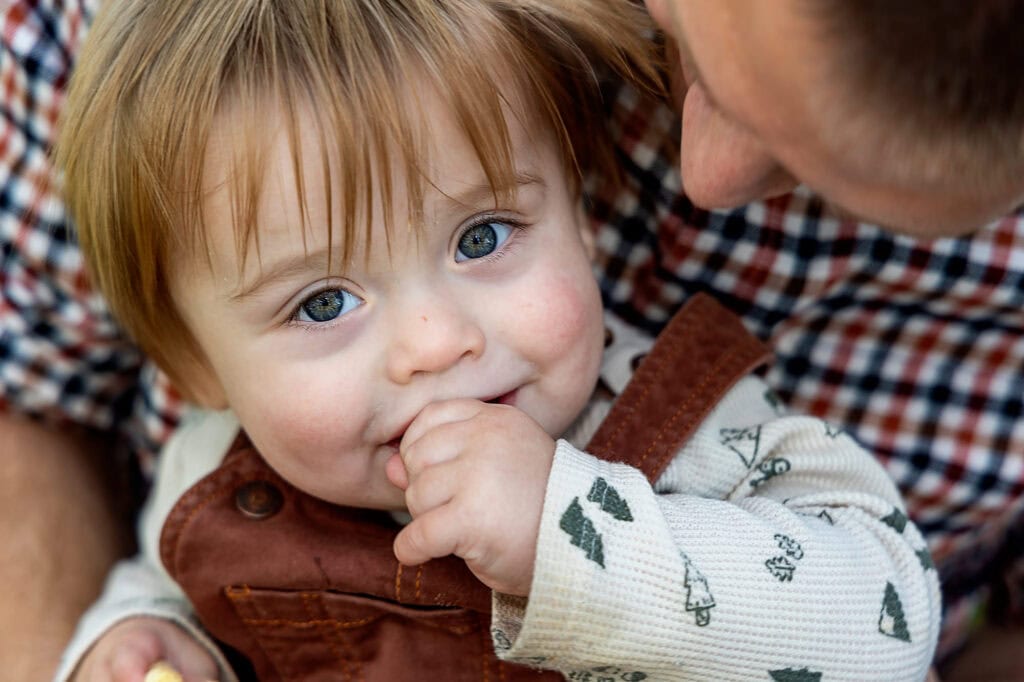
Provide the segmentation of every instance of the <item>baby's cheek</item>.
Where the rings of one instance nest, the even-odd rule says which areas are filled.
[[[266,444],[262,445],[253,437],[254,442],[270,466],[280,475],[301,490],[320,498],[347,503],[348,499],[336,499],[338,485],[352,477],[351,472],[344,471],[345,458],[336,456],[331,453],[347,452],[342,442],[334,438],[321,426],[312,425],[303,415],[290,412],[275,415],[273,423],[268,419],[261,428],[261,432],[267,436]],[[325,419],[320,423],[325,425],[336,421],[336,414],[334,419]]]
[[[549,342],[555,351],[561,353],[574,351],[589,354],[595,351],[600,352],[601,342],[603,335],[603,321],[600,297],[596,284],[591,280],[582,280],[572,277],[564,276],[555,279],[552,288],[549,307],[545,324],[550,333]]]
[[[253,442],[273,467],[283,474],[288,470],[297,471],[323,469],[329,452],[338,452],[346,439],[344,425],[351,422],[340,417],[344,406],[327,396],[319,395],[312,382],[305,385],[264,390],[262,399],[250,403],[247,410],[239,414],[240,421]]]
[[[599,292],[589,273],[573,276],[571,272],[563,272],[548,278],[543,297],[528,329],[525,324],[519,331],[521,343],[532,348],[531,354],[534,359],[541,360],[546,374],[552,377],[558,377],[563,400],[575,403],[589,396],[599,371],[603,345],[603,316]]]

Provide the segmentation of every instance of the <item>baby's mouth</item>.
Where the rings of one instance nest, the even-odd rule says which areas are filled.
[[[518,389],[513,389],[513,390],[501,395],[486,401],[485,402],[489,404],[494,404],[515,405],[516,396]]]
[[[496,397],[483,401],[488,404],[494,404],[515,405],[518,388]],[[385,446],[398,450],[405,431],[403,432],[386,443]]]

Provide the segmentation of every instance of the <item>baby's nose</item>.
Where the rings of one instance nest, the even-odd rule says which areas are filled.
[[[482,328],[473,315],[462,309],[454,301],[442,301],[420,308],[396,322],[388,359],[388,372],[392,381],[401,384],[409,383],[416,375],[443,372],[463,360],[482,356],[485,345],[485,338]]]

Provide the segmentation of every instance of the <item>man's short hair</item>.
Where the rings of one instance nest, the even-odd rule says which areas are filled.
[[[831,105],[822,102],[823,108],[840,107],[848,112],[877,112],[881,115],[866,115],[859,125],[845,126],[851,136],[868,133],[862,125],[882,126],[893,153],[886,156],[897,161],[902,154],[927,149],[954,166],[935,168],[936,178],[965,171],[964,182],[970,182],[976,172],[981,182],[997,173],[1019,176],[1024,162],[1024,3],[1020,0],[808,0],[803,4],[811,18],[826,28],[821,35],[833,52],[824,77],[849,84],[847,95]],[[835,108],[831,111],[833,128],[841,127],[842,112]]]

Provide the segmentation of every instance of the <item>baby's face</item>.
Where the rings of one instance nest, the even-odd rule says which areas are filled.
[[[192,263],[175,275],[175,299],[206,356],[220,393],[269,464],[300,489],[338,504],[381,509],[404,509],[404,494],[385,477],[385,467],[410,421],[428,404],[444,399],[469,398],[511,404],[529,414],[554,438],[564,431],[588,400],[597,378],[603,342],[602,307],[586,249],[586,222],[566,178],[555,145],[509,118],[519,184],[514,200],[497,205],[476,156],[443,107],[434,102],[424,110],[435,141],[422,223],[410,231],[405,192],[396,185],[389,256],[380,206],[374,210],[369,258],[364,261],[365,243],[356,243],[351,265],[342,268],[337,253],[328,277],[327,220],[317,136],[302,141],[308,227],[305,240],[286,133],[274,141],[260,203],[259,258],[252,251],[240,276],[230,197],[222,181],[229,176],[231,150],[213,145],[205,173],[212,190],[204,206],[212,263]]]

